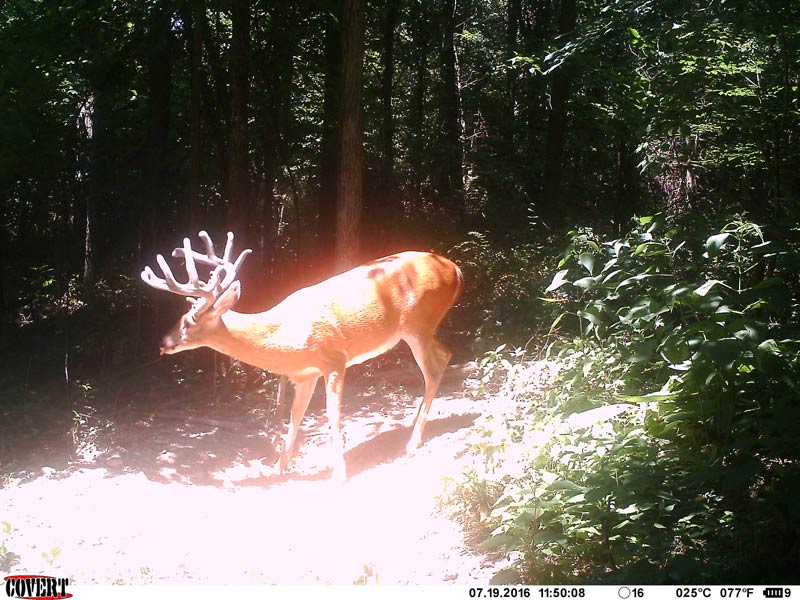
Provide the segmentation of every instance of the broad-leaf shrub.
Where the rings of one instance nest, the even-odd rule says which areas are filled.
[[[788,239],[780,245],[765,240],[760,227],[740,219],[706,232],[697,223],[685,228],[659,216],[641,218],[626,237],[605,242],[588,231],[575,232],[548,290],[569,308],[555,321],[562,332],[572,325],[575,337],[558,348],[561,371],[557,384],[543,397],[516,395],[507,409],[485,417],[482,425],[496,443],[477,450],[482,457],[457,495],[465,505],[476,486],[495,492],[480,520],[490,534],[484,546],[510,553],[521,580],[533,583],[576,581],[618,581],[659,583],[797,580],[800,557],[800,468],[800,397],[798,393],[797,246]]]
[[[537,233],[538,243],[520,243],[505,249],[498,249],[487,236],[478,232],[471,232],[468,239],[451,250],[448,254],[463,270],[466,283],[463,294],[456,308],[457,313],[475,329],[471,336],[473,343],[482,348],[496,347],[501,341],[522,345],[543,328],[551,316],[539,297],[555,261],[552,253],[543,250],[552,246],[545,234]]]

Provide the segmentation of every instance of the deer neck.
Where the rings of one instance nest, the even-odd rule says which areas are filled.
[[[279,325],[271,320],[267,311],[262,313],[251,314],[239,313],[231,310],[222,315],[219,326],[214,335],[209,341],[207,345],[217,351],[249,364],[280,374],[281,356],[281,351],[274,342],[275,333]]]

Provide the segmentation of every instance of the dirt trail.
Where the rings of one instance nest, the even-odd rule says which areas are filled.
[[[6,550],[17,556],[11,573],[40,573],[71,577],[74,583],[204,583],[275,584],[320,583],[349,584],[360,580],[385,584],[487,583],[494,570],[481,556],[466,551],[458,526],[437,512],[437,497],[443,490],[442,478],[456,476],[464,466],[476,416],[484,410],[484,403],[445,393],[434,402],[423,446],[413,457],[402,456],[419,397],[395,395],[384,401],[385,394],[355,395],[351,390],[343,418],[350,478],[343,486],[332,483],[318,465],[325,464],[324,414],[311,411],[303,425],[308,437],[290,476],[257,476],[252,462],[263,455],[267,440],[257,427],[246,425],[221,426],[208,419],[155,419],[147,426],[118,434],[129,440],[119,455],[60,470],[48,469],[23,481],[13,479],[0,493],[0,519],[14,528],[5,538]]]

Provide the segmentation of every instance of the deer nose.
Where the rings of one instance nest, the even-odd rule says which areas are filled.
[[[180,340],[172,333],[174,332],[169,332],[162,337],[160,347],[160,353],[162,356],[174,353],[174,352],[178,345]]]

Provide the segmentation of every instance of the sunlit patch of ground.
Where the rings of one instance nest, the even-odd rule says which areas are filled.
[[[458,526],[436,511],[436,498],[442,491],[442,478],[456,476],[462,467],[460,459],[474,434],[471,421],[486,408],[484,403],[455,396],[436,398],[422,448],[412,457],[401,455],[419,399],[399,394],[388,399],[381,391],[368,399],[352,399],[343,420],[347,444],[348,481],[341,486],[328,481],[324,415],[315,412],[305,421],[306,443],[289,476],[262,477],[257,471],[268,441],[261,431],[186,424],[150,427],[109,462],[44,473],[23,482],[12,480],[0,493],[0,519],[14,528],[5,538],[5,547],[18,561],[9,571],[16,573],[41,573],[71,577],[75,583],[353,583],[358,581],[389,584],[487,583],[495,569],[465,548]]]

